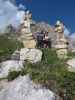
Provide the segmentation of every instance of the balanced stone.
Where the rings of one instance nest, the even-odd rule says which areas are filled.
[[[32,15],[28,10],[25,15],[25,17],[23,23],[21,25],[21,37],[20,37],[22,42],[23,42],[25,48],[35,48],[36,46],[36,41],[35,41],[31,32],[31,28],[32,20]]]
[[[64,27],[63,23],[62,23],[59,21],[58,20],[55,26],[55,31],[57,35],[57,42],[55,47],[56,49],[57,56],[60,58],[67,58],[67,47],[68,49],[67,41],[64,35]]]

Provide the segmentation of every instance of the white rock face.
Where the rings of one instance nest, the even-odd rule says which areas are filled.
[[[20,60],[22,61],[27,60],[32,63],[40,62],[42,58],[42,51],[41,51],[37,49],[32,49],[24,48],[20,50]]]
[[[12,60],[7,60],[9,61],[5,61],[0,64],[0,78],[6,77],[8,75],[9,71],[20,71],[23,67],[23,62],[22,61]]]
[[[47,89],[43,89],[42,87],[36,85],[30,80],[29,76],[25,76],[23,77],[21,76],[15,80],[14,81],[9,83],[5,88],[0,91],[0,100],[55,100],[55,98],[54,93]]]
[[[0,64],[0,78],[6,77],[8,75],[9,71],[20,71],[23,67],[24,61],[27,60],[32,63],[40,62],[42,58],[42,52],[40,50],[36,49],[31,49],[23,48],[25,49],[21,49],[18,53],[14,53],[14,57],[13,54],[11,58],[13,60],[8,60],[1,63]],[[15,61],[15,59],[16,59],[16,60]]]
[[[75,58],[72,59],[67,61],[67,64],[70,66],[68,67],[74,71],[75,71]]]

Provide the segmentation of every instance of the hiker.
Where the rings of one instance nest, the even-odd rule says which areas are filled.
[[[51,43],[50,39],[48,35],[48,32],[46,32],[45,31],[43,40],[44,42],[44,47],[47,48],[51,48]]]
[[[43,42],[44,34],[42,30],[39,34],[38,32],[37,39],[37,46],[41,48],[43,48]]]

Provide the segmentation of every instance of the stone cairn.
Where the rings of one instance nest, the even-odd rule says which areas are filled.
[[[56,43],[57,42],[55,46],[57,55],[59,58],[67,58],[67,56],[68,46],[67,41],[64,35],[64,27],[63,23],[62,23],[59,21],[57,21],[55,26],[55,30],[57,37]]]
[[[35,48],[36,47],[36,43],[31,32],[32,18],[32,13],[28,11],[25,12],[24,20],[21,25],[21,31],[20,29],[21,36],[21,40],[23,43],[25,48]]]

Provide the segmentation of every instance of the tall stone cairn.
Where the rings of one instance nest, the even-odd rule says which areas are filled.
[[[60,58],[67,58],[67,54],[68,48],[67,40],[64,35],[64,27],[63,23],[62,23],[59,21],[57,21],[55,27],[55,31],[57,36],[56,40],[57,38],[56,42],[57,42],[55,47],[56,49],[57,56]]]
[[[21,40],[23,43],[25,48],[35,48],[36,44],[36,43],[31,32],[32,18],[32,13],[28,11],[25,13],[23,24],[22,22],[21,27]]]

